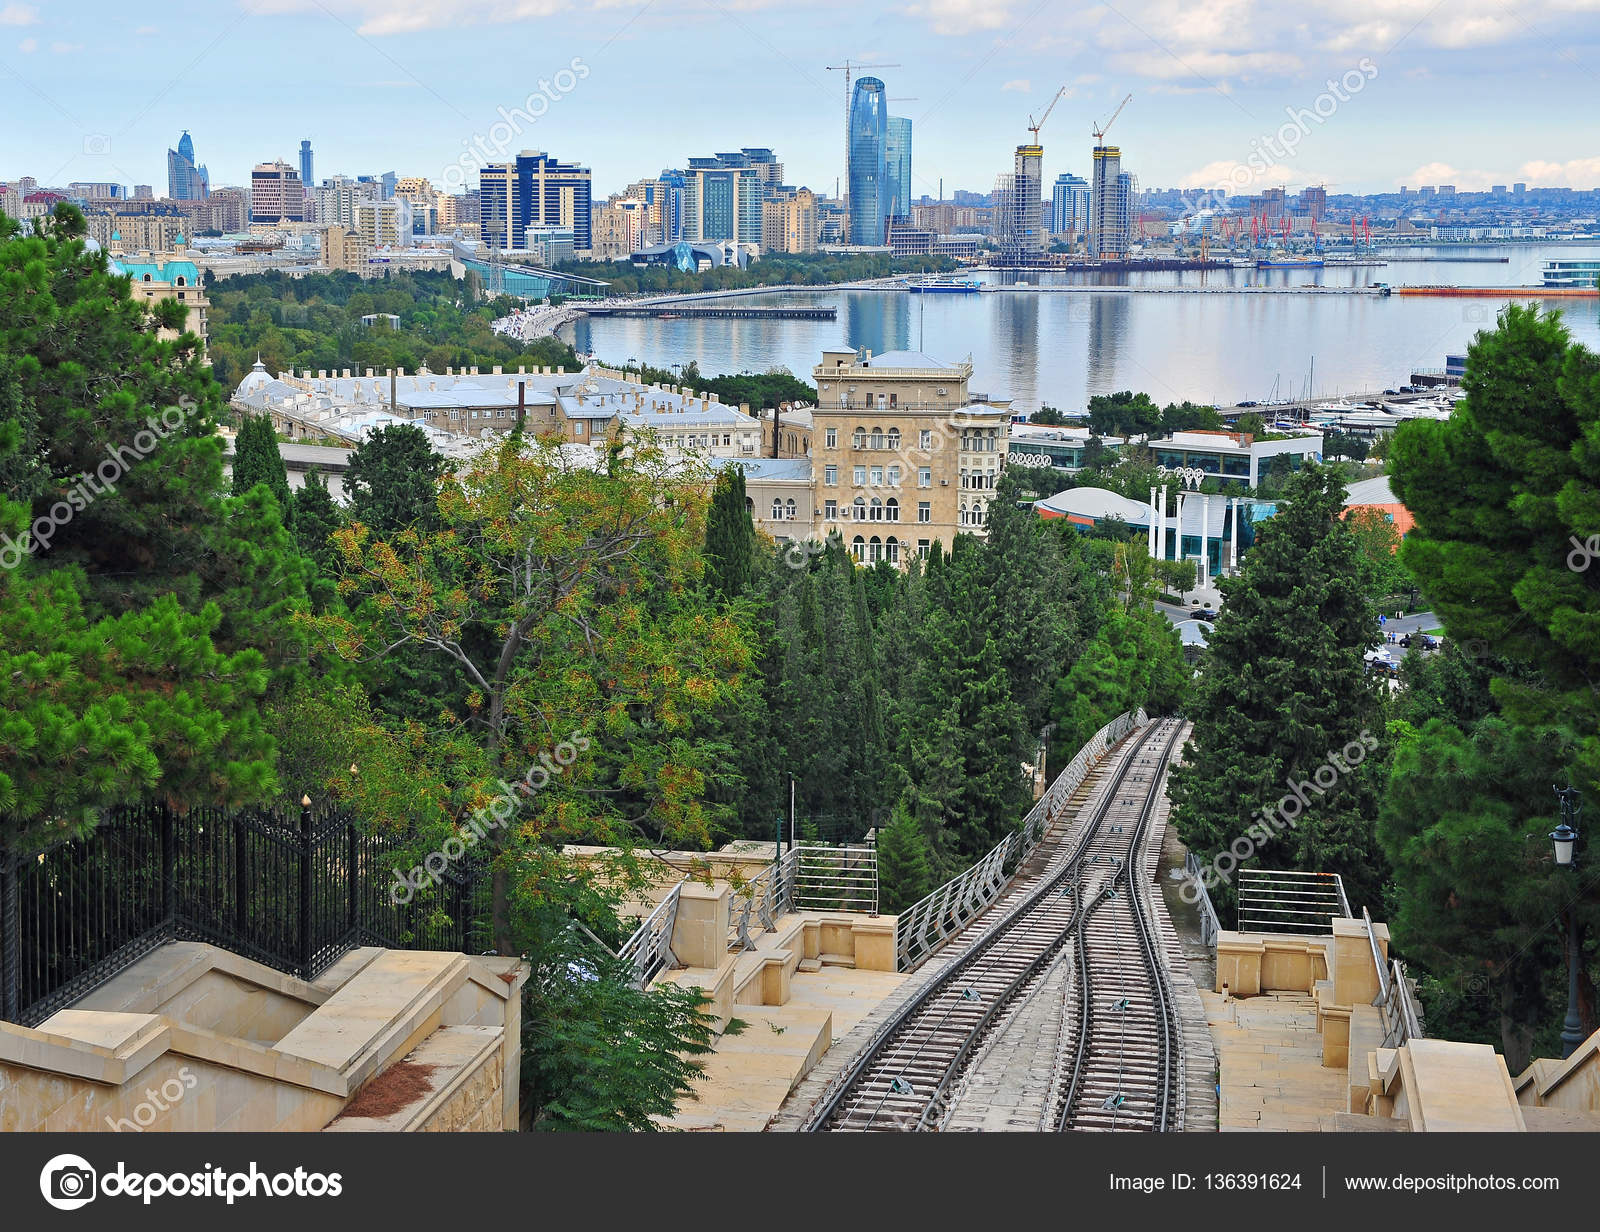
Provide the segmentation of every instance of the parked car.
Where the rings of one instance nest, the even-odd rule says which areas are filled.
[[[1391,396],[1398,395],[1401,391],[1400,389],[1392,388],[1388,388],[1383,391],[1384,394]]]
[[[1252,408],[1259,405],[1257,401],[1253,400],[1247,400],[1237,403],[1237,406],[1243,408]]]

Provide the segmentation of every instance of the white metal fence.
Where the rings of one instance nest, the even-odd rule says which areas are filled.
[[[671,943],[683,881],[675,885],[618,951],[618,956],[633,963],[633,981],[636,987],[644,988],[662,968],[678,966],[677,960],[671,949]]]
[[[1104,726],[1088,740],[1030,811],[1017,831],[1010,833],[976,863],[898,916],[896,941],[898,970],[913,971],[999,897],[1014,871],[1033,850],[1056,815],[1087,778],[1090,771],[1122,737],[1149,720],[1142,709],[1136,714],[1124,713]]]

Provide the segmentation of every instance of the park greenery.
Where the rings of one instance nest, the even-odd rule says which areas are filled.
[[[947,272],[958,268],[953,258],[936,256],[894,258],[887,254],[839,254],[821,253],[791,254],[771,252],[747,266],[727,265],[696,271],[682,271],[670,265],[636,265],[629,261],[568,263],[555,268],[608,282],[606,293],[611,295],[684,293],[762,287],[817,286],[890,277],[894,275],[931,272]]]

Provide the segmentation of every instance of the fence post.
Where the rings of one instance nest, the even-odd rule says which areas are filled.
[[[160,825],[162,896],[164,922],[169,929],[175,929],[177,910],[176,857],[175,825],[171,808],[162,803]]]
[[[312,978],[311,966],[314,949],[311,933],[312,925],[311,897],[312,893],[312,829],[313,823],[310,797],[303,795],[300,821],[301,847],[299,920],[300,924],[300,977],[307,982]]]
[[[359,848],[358,837],[353,816],[346,815],[348,897],[347,908],[347,929],[353,938],[358,927],[359,909]]]
[[[232,823],[234,846],[234,929],[236,941],[242,942],[247,934],[249,889],[248,852],[245,823],[241,814],[236,812]]]
[[[0,845],[0,926],[0,985],[0,1019],[15,1022],[20,1018],[20,897],[18,887],[17,867],[9,848]]]

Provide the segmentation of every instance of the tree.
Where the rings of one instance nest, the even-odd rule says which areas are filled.
[[[1224,597],[1187,709],[1193,720],[1192,750],[1170,781],[1176,822],[1184,842],[1206,861],[1232,849],[1252,852],[1263,866],[1342,873],[1353,903],[1377,903],[1383,876],[1372,828],[1375,788],[1356,768],[1376,743],[1377,696],[1362,656],[1378,642],[1375,610],[1360,585],[1357,545],[1342,517],[1344,486],[1324,469],[1310,464],[1293,477],[1287,499],[1259,529],[1256,543],[1237,576],[1219,581]],[[1262,810],[1287,822],[1287,827],[1262,820]]]
[[[934,889],[928,839],[903,803],[892,811],[888,823],[877,832],[878,873],[880,886],[880,911],[897,913],[914,904]]]
[[[756,547],[756,532],[748,508],[743,470],[735,465],[718,474],[707,519],[706,546],[708,581],[714,593],[725,599],[737,598],[749,588],[754,574]]]
[[[437,502],[440,482],[449,467],[446,460],[434,451],[425,432],[411,424],[389,424],[372,431],[351,453],[344,481],[352,521],[364,524],[376,538],[387,538],[411,526],[428,533],[439,525]]]
[[[276,433],[268,417],[247,414],[243,418],[236,440],[233,468],[233,492],[235,496],[247,493],[258,484],[265,484],[277,502],[286,525],[292,525],[293,504],[285,466],[279,451]]]
[[[1411,586],[1411,578],[1397,556],[1402,541],[1390,517],[1380,509],[1368,507],[1352,509],[1345,518],[1357,545],[1361,581],[1365,592],[1375,603],[1383,598],[1405,592]]]
[[[293,525],[296,543],[302,554],[313,560],[324,575],[333,574],[335,555],[330,536],[343,524],[343,518],[319,472],[314,467],[307,475],[305,484],[293,497],[294,520]]]
[[[1028,415],[1028,423],[1038,425],[1059,426],[1064,425],[1068,422],[1065,416],[1057,409],[1043,404],[1040,409]]]
[[[1138,436],[1160,432],[1162,425],[1162,412],[1146,394],[1123,391],[1109,395],[1095,395],[1089,399],[1088,427],[1094,435]]]

